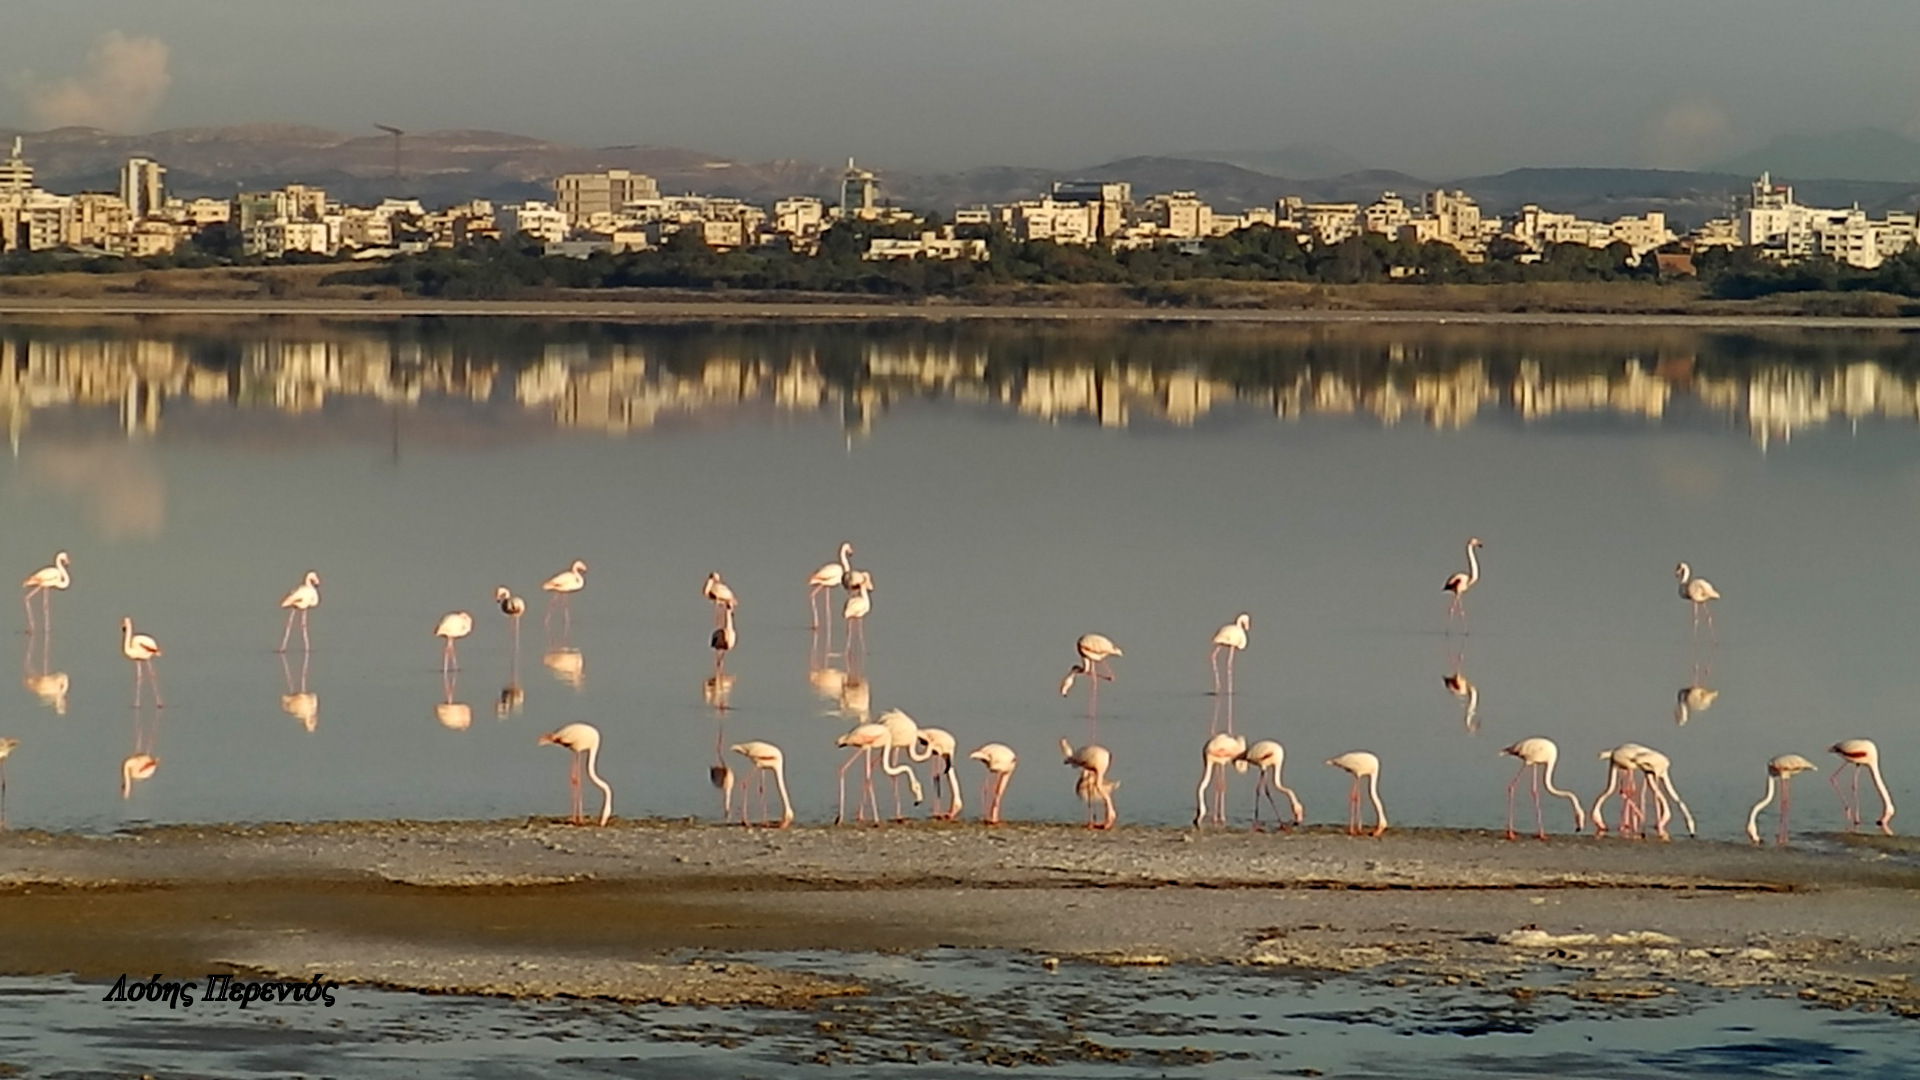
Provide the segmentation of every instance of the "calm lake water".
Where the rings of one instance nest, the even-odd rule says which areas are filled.
[[[1563,780],[1590,800],[1603,784],[1599,750],[1630,739],[1664,750],[1706,837],[1737,837],[1771,755],[1797,751],[1831,771],[1830,742],[1877,739],[1897,802],[1914,797],[1920,601],[1920,342],[1897,332],[1708,333],[1677,329],[838,324],[638,326],[445,319],[381,322],[136,320],[0,325],[0,418],[12,447],[0,469],[0,567],[17,579],[69,549],[75,585],[54,597],[52,635],[24,636],[19,603],[3,619],[21,676],[0,694],[11,826],[103,831],[131,823],[564,814],[566,755],[534,738],[573,720],[598,724],[620,815],[716,817],[715,747],[757,737],[782,744],[802,822],[830,819],[848,718],[896,707],[972,746],[1001,740],[1022,755],[1004,807],[1011,817],[1074,820],[1082,813],[1056,740],[1087,738],[1085,687],[1057,694],[1080,632],[1105,632],[1125,650],[1099,695],[1098,739],[1112,749],[1122,822],[1188,821],[1210,724],[1282,741],[1310,822],[1340,822],[1348,778],[1321,761],[1349,749],[1375,750],[1394,823],[1499,827],[1512,763],[1498,748],[1529,734],[1560,741]],[[877,582],[860,677],[808,627],[806,579],[846,539]],[[707,571],[719,570],[742,598],[723,711],[710,701],[712,611],[699,592]],[[165,710],[132,709],[133,669],[118,651],[121,615],[159,639]],[[324,577],[309,655],[278,656],[282,597],[310,567]],[[540,582],[579,557],[591,566],[564,643],[542,632]],[[1231,701],[1210,697],[1209,637],[1242,610],[1254,619]],[[1682,558],[1718,586],[1717,645],[1696,644],[1671,571]],[[1467,598],[1469,633],[1443,634],[1443,582],[1479,535],[1484,577]],[[454,685],[442,685],[436,620],[462,607],[477,618]],[[1803,780],[1797,827],[1832,831],[1844,823],[1823,775]],[[518,658],[491,592],[499,584],[530,600]],[[161,763],[122,798],[122,760],[138,751]],[[1252,785],[1235,775],[1230,807],[1244,819]],[[960,770],[972,813],[981,772],[969,761]],[[1476,692],[1457,696],[1442,680],[1458,671]]]

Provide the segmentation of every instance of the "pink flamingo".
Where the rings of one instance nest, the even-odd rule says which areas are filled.
[[[880,817],[872,782],[872,756],[875,750],[885,750],[890,740],[890,734],[886,726],[876,723],[862,723],[836,739],[836,746],[855,750],[839,770],[839,802],[835,820],[836,825],[844,823],[844,794],[846,773],[856,760],[864,760],[864,771],[862,791],[856,803],[856,821],[865,820],[866,807],[871,804],[874,824],[879,825]]]
[[[1514,823],[1515,792],[1522,776],[1532,772],[1532,794],[1536,812],[1537,838],[1547,840],[1541,803],[1541,791],[1543,786],[1548,793],[1569,800],[1575,816],[1575,833],[1583,832],[1585,817],[1579,799],[1573,792],[1554,787],[1553,774],[1558,754],[1558,747],[1551,739],[1531,736],[1502,749],[1501,754],[1517,757],[1523,763],[1507,787],[1509,810],[1506,837],[1509,841],[1517,838]]]
[[[1273,740],[1262,740],[1252,744],[1242,755],[1242,760],[1256,769],[1253,831],[1260,829],[1260,800],[1263,793],[1273,810],[1276,830],[1281,827],[1277,803],[1273,796],[1276,790],[1288,796],[1293,817],[1293,825],[1297,826],[1303,822],[1303,809],[1294,791],[1284,785],[1281,778],[1285,754],[1281,744]]]
[[[923,789],[910,765],[900,762],[897,756],[903,750],[911,757],[920,733],[918,725],[909,715],[898,709],[890,709],[880,715],[876,722],[888,730],[888,741],[881,754],[881,769],[890,779],[896,803],[895,822],[904,821],[899,792],[899,777],[903,775],[907,778],[915,806],[923,802]]]
[[[6,792],[5,763],[18,744],[18,739],[10,737],[0,737],[0,829],[5,827],[5,796]]]
[[[1680,562],[1673,572],[1679,583],[1678,594],[1692,604],[1693,622],[1693,632],[1697,636],[1703,615],[1711,638],[1715,633],[1712,615],[1708,603],[1721,597],[1713,585],[1704,579],[1693,577],[1688,563]]]
[[[50,590],[58,589],[63,591],[70,587],[71,579],[68,569],[70,557],[65,550],[56,553],[53,564],[35,571],[23,580],[23,604],[27,617],[27,633],[32,634],[36,631],[31,600],[38,594],[42,602],[43,622],[50,627]]]
[[[1634,767],[1648,776],[1647,787],[1651,789],[1660,814],[1656,823],[1659,837],[1663,840],[1668,839],[1666,826],[1671,817],[1671,805],[1677,805],[1680,809],[1687,826],[1689,836],[1697,835],[1695,821],[1683,799],[1679,794],[1672,780],[1670,759],[1660,751],[1644,749],[1632,759]]]
[[[1799,773],[1818,771],[1816,765],[1798,754],[1783,754],[1770,759],[1767,765],[1767,783],[1765,796],[1752,806],[1746,826],[1747,835],[1753,844],[1761,843],[1757,827],[1758,814],[1774,799],[1777,780],[1780,794],[1777,844],[1785,846],[1788,840],[1788,819],[1791,801],[1790,787],[1793,776]]]
[[[968,758],[982,762],[986,774],[982,787],[983,823],[989,825],[1001,824],[1001,801],[1012,774],[1017,767],[1017,756],[1012,749],[1000,743],[990,743],[982,746],[971,753]]]
[[[1360,785],[1363,778],[1367,781],[1376,819],[1376,825],[1371,835],[1376,838],[1383,834],[1388,824],[1378,792],[1378,776],[1381,763],[1376,755],[1363,751],[1352,751],[1328,760],[1326,764],[1349,772],[1352,777],[1349,798],[1349,835],[1361,835]]]
[[[1636,743],[1626,743],[1599,753],[1600,759],[1608,762],[1607,788],[1595,799],[1590,815],[1594,824],[1596,837],[1604,835],[1608,829],[1603,816],[1604,803],[1618,790],[1622,802],[1620,831],[1622,835],[1630,835],[1636,832],[1635,793],[1635,774],[1634,759],[1648,748]]]
[[[514,594],[506,586],[498,586],[495,591],[494,598],[500,609],[510,622],[516,660],[519,652],[520,630],[521,619],[526,610],[526,601]]]
[[[737,598],[734,592],[721,578],[719,572],[715,571],[709,573],[703,588],[703,596],[715,605],[716,625],[720,619],[720,612],[723,608],[729,611],[737,606]]]
[[[473,628],[473,619],[470,613],[463,611],[455,611],[444,615],[437,625],[432,635],[444,638],[443,659],[443,676],[458,669],[455,642],[469,635]]]
[[[1245,759],[1247,743],[1244,737],[1228,733],[1221,733],[1211,736],[1204,746],[1202,755],[1203,771],[1196,792],[1196,810],[1194,828],[1202,827],[1206,817],[1206,793],[1210,784],[1216,784],[1214,815],[1215,822],[1225,824],[1225,803],[1227,784],[1226,771],[1229,765],[1243,773],[1249,764]]]
[[[1890,822],[1895,813],[1895,808],[1881,772],[1877,745],[1870,739],[1848,739],[1832,745],[1829,751],[1843,758],[1843,767],[1852,765],[1853,795],[1851,802],[1840,792],[1838,768],[1830,777],[1830,782],[1841,799],[1851,830],[1860,824],[1859,772],[1863,769],[1869,771],[1881,801],[1882,813],[1876,824],[1885,835],[1892,835]]]
[[[613,799],[611,788],[597,773],[596,766],[601,737],[599,730],[590,724],[576,722],[539,736],[536,745],[558,745],[572,752],[569,777],[571,800],[570,824],[584,824],[581,778],[581,761],[584,756],[587,777],[604,795],[598,824],[605,826],[610,818]]]
[[[1059,741],[1065,764],[1080,770],[1076,782],[1076,792],[1087,806],[1089,829],[1111,830],[1118,820],[1111,795],[1120,784],[1107,778],[1111,763],[1111,753],[1104,747],[1092,743],[1076,751],[1064,737]],[[1093,802],[1097,799],[1104,805],[1104,816],[1096,820]]]
[[[543,583],[542,589],[550,594],[546,610],[544,624],[549,631],[552,611],[556,602],[560,603],[563,613],[563,638],[570,635],[571,596],[584,588],[587,565],[584,561],[575,559],[568,569],[553,576]]]
[[[1214,683],[1213,694],[1218,695],[1221,690],[1220,654],[1223,649],[1227,652],[1226,673],[1227,692],[1231,695],[1233,688],[1233,668],[1236,654],[1247,647],[1250,624],[1250,614],[1243,612],[1238,615],[1233,622],[1221,627],[1212,638],[1213,648],[1210,653],[1210,666],[1212,670]]]
[[[157,771],[159,760],[155,755],[143,752],[136,752],[123,760],[121,792],[123,800],[130,798],[134,782],[149,780]]]
[[[146,634],[135,634],[131,618],[123,617],[122,622],[123,639],[122,654],[135,663],[136,675],[136,690],[134,708],[138,709],[143,699],[143,677],[150,677],[154,686],[156,708],[164,708],[157,672],[152,665],[153,658],[164,655],[154,638]]]
[[[748,759],[755,772],[763,822],[767,818],[765,773],[772,772],[784,810],[777,828],[785,829],[791,825],[794,817],[789,795],[784,780],[784,755],[779,747],[765,741],[752,741],[733,745],[730,749]],[[743,788],[741,799],[743,827],[748,825],[748,800]]]
[[[317,572],[309,570],[305,575],[302,583],[284,596],[279,606],[289,610],[281,644],[276,652],[286,653],[291,631],[297,614],[302,629],[304,649],[310,652],[310,641],[308,631],[308,614],[311,609],[318,606],[320,602],[319,586],[320,578]]]
[[[821,612],[823,607],[818,599],[824,591],[828,593],[834,588],[842,586],[851,570],[850,558],[853,552],[853,544],[844,541],[840,547],[838,561],[827,563],[813,573],[808,582],[810,589],[809,595],[811,627],[817,630],[821,624]]]
[[[1075,677],[1085,676],[1089,684],[1088,713],[1090,733],[1097,704],[1097,688],[1100,680],[1113,681],[1109,658],[1124,655],[1111,639],[1099,633],[1087,633],[1077,638],[1076,647],[1080,659],[1067,673],[1060,686],[1060,694],[1065,698],[1071,691]],[[1100,671],[1103,666],[1108,669],[1104,672]]]
[[[1479,581],[1480,571],[1477,559],[1477,550],[1485,545],[1477,536],[1468,540],[1465,548],[1470,570],[1463,572],[1457,572],[1449,576],[1443,584],[1443,591],[1451,594],[1448,612],[1448,625],[1450,630],[1453,619],[1465,620],[1463,597]]]
[[[734,605],[728,604],[721,609],[723,613],[723,624],[713,631],[711,637],[711,647],[715,653],[714,678],[718,679],[722,670],[725,656],[734,648],[737,642],[737,635],[733,618]]]
[[[931,761],[930,778],[934,788],[934,800],[930,816],[936,819],[953,821],[964,807],[954,771],[953,759],[958,745],[955,739],[945,728],[918,728],[916,740],[908,753],[910,760],[917,762]]]
[[[851,668],[854,650],[853,645],[856,632],[860,642],[860,651],[863,656],[866,648],[864,629],[864,620],[872,608],[870,594],[873,588],[870,576],[862,576],[863,572],[851,571],[847,597],[843,609],[843,616],[847,624],[844,650]]]

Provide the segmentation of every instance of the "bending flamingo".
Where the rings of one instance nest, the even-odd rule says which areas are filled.
[[[1618,790],[1622,802],[1620,831],[1624,836],[1635,832],[1634,759],[1648,748],[1636,743],[1626,743],[1599,753],[1600,759],[1608,762],[1607,786],[1594,802],[1590,815],[1594,824],[1596,837],[1604,835],[1608,829],[1603,814],[1604,803]]]
[[[53,564],[35,571],[23,580],[23,601],[28,623],[27,632],[31,634],[35,632],[32,601],[37,594],[41,599],[44,622],[50,624],[50,590],[58,589],[63,591],[70,587],[71,579],[68,569],[70,557],[65,550],[56,553]]]
[[[890,709],[880,715],[876,722],[888,731],[888,739],[881,756],[881,769],[890,779],[896,803],[895,821],[904,821],[905,817],[901,807],[898,784],[900,775],[907,778],[915,806],[923,802],[923,789],[910,765],[899,761],[897,755],[904,750],[910,757],[921,732],[918,725],[909,715],[898,709]]]
[[[581,760],[584,756],[587,776],[604,796],[598,824],[607,825],[611,814],[613,795],[610,786],[599,776],[596,769],[597,755],[601,742],[600,731],[592,725],[578,722],[568,724],[554,731],[537,737],[537,745],[558,745],[572,752],[569,777],[571,800],[571,824],[584,824],[581,781]]]
[[[1863,768],[1870,773],[1881,801],[1882,813],[1876,824],[1884,834],[1892,835],[1890,822],[1895,813],[1895,808],[1881,772],[1877,745],[1870,739],[1848,739],[1832,745],[1829,751],[1840,756],[1845,764],[1853,766],[1853,797],[1850,803],[1843,793],[1841,799],[1851,829],[1860,825],[1859,773]],[[1830,777],[1830,783],[1840,795],[1838,768]]]
[[[919,728],[915,742],[908,753],[910,760],[917,762],[931,761],[929,768],[934,791],[934,799],[930,817],[943,820],[955,820],[963,807],[953,761],[957,746],[955,738],[943,728]]]
[[[1065,763],[1079,770],[1075,790],[1087,807],[1089,829],[1111,830],[1118,820],[1111,795],[1120,784],[1107,778],[1111,763],[1111,754],[1105,747],[1091,744],[1076,750],[1064,738],[1059,741]],[[1093,803],[1097,799],[1104,805],[1104,817],[1096,818]]]
[[[122,654],[135,664],[136,678],[136,689],[134,707],[138,709],[143,699],[142,689],[145,678],[150,677],[154,687],[156,708],[164,708],[157,672],[152,665],[153,658],[164,655],[154,638],[146,634],[135,634],[131,618],[123,617],[122,622],[123,639]]]
[[[1210,653],[1210,665],[1213,676],[1213,694],[1218,695],[1221,690],[1221,676],[1219,658],[1222,649],[1227,650],[1226,675],[1227,693],[1232,694],[1234,660],[1237,653],[1247,648],[1250,625],[1250,614],[1243,612],[1238,615],[1233,622],[1221,627],[1212,638],[1213,648]]]
[[[571,596],[584,588],[587,565],[584,561],[575,559],[567,570],[560,572],[543,583],[542,588],[549,596],[543,625],[550,629],[551,614],[557,601],[563,609],[563,636],[570,634]]]
[[[1004,792],[1017,765],[1017,756],[1012,749],[1000,743],[990,743],[982,746],[971,753],[968,758],[982,762],[986,773],[982,790],[983,813],[982,822],[988,825],[998,825],[1001,821],[1001,804]]]
[[[18,739],[10,737],[0,737],[0,829],[5,827],[5,797],[6,793],[5,762],[18,744]]]
[[[1448,612],[1449,627],[1455,618],[1465,621],[1464,596],[1479,580],[1480,570],[1477,559],[1477,550],[1485,545],[1477,536],[1468,540],[1465,548],[1470,570],[1463,572],[1457,572],[1448,577],[1443,585],[1443,591],[1451,594]]]
[[[1203,771],[1196,792],[1196,810],[1194,828],[1202,827],[1206,817],[1206,793],[1209,786],[1217,781],[1214,814],[1215,822],[1225,824],[1226,772],[1229,765],[1242,772],[1246,770],[1248,763],[1245,758],[1247,743],[1244,737],[1227,733],[1218,733],[1209,738],[1202,751]]]
[[[1277,802],[1274,798],[1274,790],[1286,794],[1289,800],[1295,826],[1301,824],[1304,816],[1302,807],[1294,791],[1283,784],[1281,777],[1285,754],[1281,744],[1273,740],[1262,740],[1252,744],[1241,757],[1256,770],[1253,830],[1258,831],[1260,827],[1260,800],[1263,793],[1273,810],[1276,829],[1281,827]]]
[[[818,600],[820,595],[842,585],[851,569],[850,557],[853,552],[853,544],[844,541],[840,547],[838,561],[825,564],[813,573],[808,582],[810,590],[809,596],[811,627],[817,629],[821,623],[820,615],[822,607]]]
[[[1097,686],[1101,678],[1111,682],[1114,677],[1111,672],[1110,658],[1124,655],[1111,639],[1099,633],[1088,633],[1080,636],[1076,642],[1076,650],[1081,659],[1069,670],[1061,685],[1060,693],[1063,697],[1070,693],[1073,681],[1078,676],[1086,676],[1090,685],[1089,700],[1089,710],[1090,716],[1097,703]],[[1100,671],[1103,665],[1108,669],[1104,672]]]
[[[1780,794],[1777,844],[1784,846],[1788,838],[1788,819],[1791,801],[1790,787],[1793,776],[1799,773],[1818,771],[1816,765],[1798,754],[1783,754],[1770,759],[1767,765],[1767,785],[1764,797],[1752,806],[1746,825],[1746,831],[1751,843],[1761,843],[1757,827],[1758,814],[1774,799],[1777,780]]]
[[[464,611],[455,611],[444,615],[437,625],[432,636],[441,636],[445,641],[443,651],[443,675],[458,669],[457,659],[455,651],[455,641],[469,635],[473,628],[473,620],[471,615]]]
[[[1583,832],[1585,816],[1578,797],[1573,792],[1554,787],[1553,774],[1558,754],[1557,745],[1549,738],[1530,736],[1503,749],[1500,753],[1521,759],[1522,764],[1507,788],[1509,810],[1506,837],[1510,841],[1517,838],[1514,826],[1514,812],[1515,792],[1522,776],[1532,772],[1532,794],[1536,812],[1537,838],[1547,840],[1541,804],[1541,791],[1543,786],[1548,793],[1568,800],[1575,816],[1575,833]]]
[[[303,647],[310,652],[310,640],[308,632],[308,612],[320,603],[319,585],[320,578],[317,572],[309,570],[305,575],[302,583],[284,596],[279,606],[289,610],[282,642],[276,651],[286,653],[290,634],[297,614],[303,634]]]
[[[779,747],[765,741],[752,741],[733,745],[729,749],[748,759],[754,769],[761,806],[761,815],[764,824],[766,817],[766,773],[771,772],[775,779],[783,810],[782,816],[776,828],[786,829],[792,824],[794,816],[787,788],[784,781],[784,755]],[[747,797],[743,788],[741,796],[742,826],[749,826]]]
[[[1376,826],[1371,834],[1374,838],[1382,835],[1388,824],[1378,792],[1377,784],[1380,762],[1376,755],[1363,751],[1352,751],[1328,760],[1326,764],[1349,772],[1352,777],[1349,798],[1349,835],[1359,835],[1361,830],[1360,788],[1362,779],[1366,779],[1376,818]]]

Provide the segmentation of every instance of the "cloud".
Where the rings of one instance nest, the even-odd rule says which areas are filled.
[[[1643,159],[1648,166],[1663,168],[1691,168],[1722,157],[1731,147],[1734,136],[1732,119],[1724,107],[1711,98],[1696,95],[1678,98],[1661,105],[1646,117],[1642,125],[1641,138]]]
[[[87,55],[87,74],[43,85],[30,85],[27,91],[28,104],[36,120],[46,127],[85,126],[126,133],[142,126],[160,105],[170,85],[169,47],[157,37],[128,36],[116,30],[101,35]]]

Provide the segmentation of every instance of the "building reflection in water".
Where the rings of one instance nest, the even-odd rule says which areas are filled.
[[[1679,409],[1734,420],[1761,446],[1837,421],[1920,420],[1920,346],[1883,331],[1782,331],[1767,335],[1658,327],[1054,324],[711,325],[640,326],[469,319],[385,323],[181,319],[13,324],[0,329],[0,420],[16,455],[35,448],[36,426],[110,416],[129,439],[159,434],[183,411],[228,410],[251,416],[307,417],[327,409],[326,422],[397,433],[398,415],[448,403],[481,410],[481,425],[437,409],[433,423],[409,427],[409,438],[511,439],[554,427],[622,434],[791,413],[836,415],[853,437],[868,433],[897,402],[933,399],[1007,411],[1042,422],[1192,425],[1226,408],[1256,408],[1283,419],[1332,414],[1458,430],[1495,414],[1536,422],[1571,414],[1600,414],[1657,423]],[[33,481],[80,496],[111,535],[150,536],[162,525],[160,479],[123,454],[54,444],[32,461]]]

